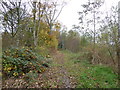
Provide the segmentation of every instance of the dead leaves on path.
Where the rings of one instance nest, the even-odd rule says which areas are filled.
[[[70,76],[64,66],[64,55],[58,52],[59,53],[52,55],[54,56],[53,59],[54,57],[53,64],[55,65],[53,65],[44,72],[45,73],[39,74],[38,78],[36,78],[33,82],[29,83],[22,79],[23,78],[19,79],[14,79],[10,78],[10,79],[4,82],[4,84],[3,88],[42,88],[40,87],[45,88],[75,88],[76,81],[75,83],[74,77]],[[12,84],[9,84],[10,83]]]

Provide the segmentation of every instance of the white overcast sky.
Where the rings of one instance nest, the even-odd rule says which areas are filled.
[[[88,0],[70,0],[67,5],[63,8],[63,10],[58,18],[59,21],[68,28],[69,31],[72,27],[72,25],[76,24],[74,25],[76,25],[80,22],[78,20],[79,16],[77,12],[81,11],[81,5],[86,3]],[[111,5],[112,6],[114,6],[118,5],[118,3],[120,0],[105,0],[105,2],[103,6],[102,7],[102,11],[106,11],[110,10]]]

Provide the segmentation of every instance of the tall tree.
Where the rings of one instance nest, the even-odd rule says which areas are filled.
[[[2,21],[2,25],[4,29],[4,31],[5,31],[11,34],[11,38],[14,39],[14,38],[17,34],[19,30],[20,32],[21,27],[20,29],[21,25],[21,20],[25,18],[27,14],[26,13],[26,6],[22,4],[21,0],[18,2],[13,2],[9,0],[8,2],[2,2],[0,3],[1,5],[1,10],[2,14],[1,15]]]
[[[117,51],[118,63],[118,69],[119,67],[118,76],[118,81],[119,79],[118,84],[119,88],[120,86],[120,1],[118,4],[118,22],[119,26],[118,33],[118,47]]]
[[[96,61],[95,60],[95,50],[96,36],[97,32],[96,28],[96,24],[99,22],[100,16],[97,15],[99,15],[99,11],[98,10],[104,2],[101,0],[91,0],[93,1],[89,0],[88,1],[87,3],[82,5],[83,9],[83,11],[81,12],[79,12],[80,18],[79,18],[81,26],[80,25],[81,29],[85,30],[85,32],[89,32],[91,30],[91,32],[90,32],[93,37],[94,46],[93,49],[93,61],[92,62]],[[90,29],[92,28],[89,26],[92,26],[93,24],[93,30]],[[93,18],[91,15],[89,14],[93,14]]]

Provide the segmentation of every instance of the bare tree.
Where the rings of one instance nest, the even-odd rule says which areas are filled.
[[[94,46],[93,49],[93,58],[92,62],[96,61],[95,60],[95,51],[96,37],[96,33],[97,35],[96,31],[97,33],[96,26],[96,22],[99,20],[96,20],[100,18],[100,17],[96,15],[100,12],[98,10],[104,2],[101,0],[91,0],[93,1],[89,0],[88,0],[87,4],[84,4],[81,6],[85,9],[81,12],[79,12],[80,18],[79,17],[80,22],[81,26],[82,24],[82,29],[85,30],[86,29],[85,33],[86,32],[87,32],[91,30],[91,32],[90,33],[94,35],[92,35],[93,37]],[[90,18],[90,15],[89,18],[86,19],[88,20],[83,20],[86,18],[83,18],[88,16],[86,15],[90,14],[88,15],[93,14],[93,17],[91,17],[92,19],[88,19]],[[92,31],[90,27],[91,23],[93,25],[93,29]],[[84,26],[86,23],[87,26],[86,27]]]
[[[49,35],[50,34],[54,23],[56,21],[63,9],[66,4],[67,3],[63,2],[62,3],[60,6],[60,8],[57,2],[58,0],[57,1],[49,2],[49,0],[45,2],[45,12],[46,22],[49,26],[50,31]],[[59,11],[58,9],[59,7]]]

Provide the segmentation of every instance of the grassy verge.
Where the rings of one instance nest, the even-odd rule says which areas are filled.
[[[87,60],[80,60],[79,57],[80,57],[84,54],[82,53],[77,53],[77,54],[66,51],[62,51],[63,54],[64,52],[65,58],[65,67],[69,72],[69,74],[75,77],[77,82],[77,84],[76,88],[117,88],[117,74],[113,72],[112,68],[101,65],[94,65],[90,64]]]

